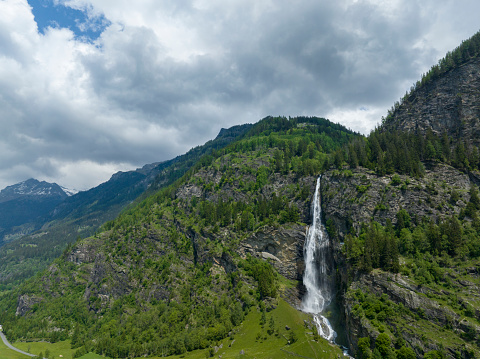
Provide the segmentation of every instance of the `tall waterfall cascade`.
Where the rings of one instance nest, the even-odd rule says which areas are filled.
[[[302,305],[303,312],[312,313],[319,335],[328,340],[334,342],[337,334],[333,329],[328,319],[321,314],[332,300],[334,291],[333,284],[328,272],[331,260],[330,255],[330,242],[321,218],[320,187],[320,176],[317,180],[315,192],[312,205],[313,215],[313,220],[311,225],[307,231],[304,247],[305,273],[304,273],[303,282],[306,288],[306,293],[303,299]]]

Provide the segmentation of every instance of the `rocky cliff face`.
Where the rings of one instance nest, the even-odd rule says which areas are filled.
[[[478,325],[478,313],[476,319],[466,317],[444,305],[443,301],[455,292],[442,291],[442,293],[425,286],[418,285],[407,277],[400,274],[393,274],[375,270],[368,274],[364,274],[357,280],[353,282],[345,301],[345,309],[347,332],[349,341],[355,350],[359,338],[367,336],[375,338],[381,333],[372,323],[371,319],[388,310],[395,311],[387,321],[391,320],[402,337],[416,352],[419,357],[425,352],[441,349],[438,343],[443,343],[447,349],[447,355],[452,358],[458,355],[454,347],[464,348],[465,353],[476,353],[475,346],[466,343],[465,338],[470,335],[474,336],[480,334],[480,325]],[[480,287],[476,284],[453,276],[454,283],[465,289],[459,300],[464,303],[467,297],[469,301],[477,301],[480,297]],[[372,302],[372,306],[376,306],[383,309],[379,310],[368,311],[367,306],[358,300],[359,296],[355,292],[374,294],[379,300],[380,304]],[[400,314],[402,320],[393,319]]]
[[[19,315],[23,316],[24,315],[31,310],[32,310],[35,305],[41,302],[42,298],[37,297],[34,295],[23,295],[18,298],[17,307],[15,315]]]
[[[225,159],[218,165],[227,166],[231,171],[228,177],[222,171],[208,170],[201,170],[187,183],[179,187],[176,192],[176,197],[184,201],[188,201],[192,198],[206,199],[213,202],[232,200],[238,202],[250,203],[261,197],[269,200],[274,195],[278,197],[286,196],[290,204],[298,208],[301,222],[307,223],[311,222],[311,201],[315,188],[316,178],[311,176],[300,178],[293,175],[282,175],[276,172],[270,176],[267,184],[256,192],[241,190],[245,183],[252,183],[256,181],[255,172],[262,166],[269,165],[268,161],[260,157],[248,163],[248,172],[244,166],[245,162],[250,160],[237,156]],[[279,227],[266,226],[257,230],[253,234],[242,240],[236,251],[240,256],[245,257],[247,253],[257,257],[269,260],[279,273],[289,279],[298,280],[302,279],[304,269],[303,256],[303,245],[305,238],[306,227],[298,224],[289,224]],[[221,240],[226,237],[232,237],[232,232],[206,235],[214,240]],[[191,233],[190,237],[194,238],[195,243],[204,243],[205,233]],[[299,188],[305,190],[309,193],[308,198],[304,199],[298,197]],[[198,250],[197,256],[205,261],[213,254],[200,253]],[[205,247],[201,245],[196,246],[200,249]],[[218,187],[212,192],[211,187]],[[205,183],[210,184],[206,188]]]
[[[442,349],[438,343],[445,343],[448,357],[454,358],[459,350],[466,359],[479,349],[469,344],[467,338],[478,337],[480,333],[479,312],[471,303],[478,303],[480,296],[478,267],[460,268],[444,263],[445,273],[441,282],[449,283],[446,290],[444,286],[420,285],[406,274],[392,274],[377,270],[367,274],[356,273],[354,278],[347,276],[347,262],[342,250],[342,243],[347,233],[359,233],[362,224],[374,220],[385,226],[389,220],[394,226],[397,221],[396,215],[401,208],[408,212],[413,221],[419,222],[425,217],[436,221],[458,213],[466,206],[470,199],[469,191],[472,184],[468,175],[444,164],[431,162],[425,164],[426,172],[424,178],[414,178],[402,175],[377,176],[374,172],[361,168],[354,170],[330,171],[322,176],[322,203],[325,220],[330,222],[336,236],[332,239],[335,249],[334,254],[338,276],[339,298],[343,299],[344,317],[349,345],[356,352],[358,339],[364,337],[376,338],[380,333],[377,317],[387,321],[396,331],[395,335],[403,338],[420,356],[429,351]],[[467,307],[470,318],[463,315]]]
[[[457,214],[465,207],[469,200],[470,181],[468,176],[452,167],[444,164],[431,162],[425,164],[426,172],[424,178],[415,178],[404,175],[394,175],[378,176],[372,171],[360,168],[354,170],[334,171],[327,172],[322,178],[322,205],[325,218],[332,221],[337,232],[340,242],[352,228],[358,233],[362,223],[368,223],[373,219],[384,226],[389,219],[394,225],[397,221],[396,215],[399,210],[404,209],[409,213],[411,217],[420,221],[425,216],[434,220],[453,214]]]
[[[412,131],[423,135],[429,129],[440,135],[445,132],[454,138],[461,139],[480,146],[480,59],[475,58],[461,66],[450,71],[440,78],[413,92],[399,107],[384,125],[383,130],[388,131],[393,130]]]
[[[303,257],[303,249],[305,238],[305,227],[296,224],[288,228],[267,228],[254,234],[241,244],[239,251],[243,256],[247,253],[270,261],[281,275],[289,279],[298,280],[302,279],[305,267]]]

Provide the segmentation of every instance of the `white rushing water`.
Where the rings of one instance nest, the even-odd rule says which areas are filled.
[[[306,289],[306,293],[303,299],[303,311],[313,314],[319,335],[328,340],[334,342],[336,337],[336,333],[333,329],[328,319],[321,314],[328,304],[331,302],[333,294],[333,284],[328,274],[329,252],[329,240],[321,220],[320,185],[320,179],[318,177],[312,206],[313,212],[313,221],[307,232],[304,249],[305,270],[303,280]]]

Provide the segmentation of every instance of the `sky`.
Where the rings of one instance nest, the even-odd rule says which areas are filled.
[[[433,65],[448,52],[480,30],[480,2],[476,0],[330,0],[136,0],[0,0],[0,188],[31,178],[53,182],[69,188],[85,190],[109,179],[114,172],[132,170],[145,164],[170,159],[214,138],[221,129],[244,123],[254,123],[269,115],[295,116],[302,115],[324,117],[367,135],[381,120],[391,106]]]

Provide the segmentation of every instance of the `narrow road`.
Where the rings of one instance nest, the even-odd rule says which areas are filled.
[[[0,331],[0,336],[4,344],[11,349],[16,351],[22,354],[32,357],[36,356],[36,355],[29,353],[23,351],[17,348],[16,348],[9,343],[3,332]]]

